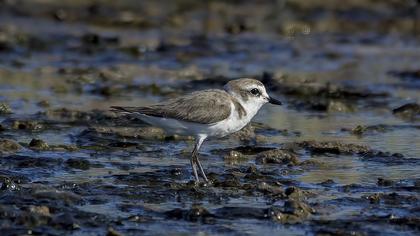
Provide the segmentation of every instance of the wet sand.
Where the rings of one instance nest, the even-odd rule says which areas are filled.
[[[4,235],[136,235],[187,234],[220,235],[261,235],[276,234],[299,235],[416,235],[420,232],[419,200],[420,182],[420,110],[419,81],[420,75],[419,6],[414,3],[363,1],[354,0],[338,5],[332,1],[233,2],[229,4],[217,1],[206,3],[183,0],[147,2],[123,1],[116,3],[105,1],[100,4],[82,1],[34,1],[19,4],[14,1],[0,1],[0,226]],[[212,184],[195,186],[190,172],[189,157],[193,142],[191,137],[168,136],[161,130],[129,117],[120,117],[108,110],[111,105],[145,105],[200,89],[221,88],[227,80],[244,76],[254,77],[264,82],[274,96],[285,102],[283,107],[265,106],[250,125],[243,130],[226,138],[206,141],[201,150],[201,160]]]

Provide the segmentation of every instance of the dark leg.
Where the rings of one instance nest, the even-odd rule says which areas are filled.
[[[201,164],[198,159],[198,151],[201,146],[202,142],[204,141],[206,137],[205,137],[200,136],[196,138],[196,141],[193,152],[192,153],[191,159],[191,163],[194,175],[196,179],[196,182],[199,182],[199,179],[197,171],[197,166],[199,167],[200,173],[206,182],[208,182],[208,180],[203,169]]]
[[[196,166],[194,161],[194,157],[192,156],[190,160],[190,161],[192,168],[194,176],[196,180],[195,180],[198,184],[199,180],[199,176],[198,175]]]
[[[207,183],[208,181],[208,180],[201,164],[198,158],[198,154],[196,157],[196,163],[200,171],[202,176]]]

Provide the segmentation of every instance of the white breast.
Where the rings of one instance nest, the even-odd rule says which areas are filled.
[[[166,130],[167,133],[171,134],[190,135],[194,136],[217,137],[222,137],[235,132],[241,129],[248,124],[258,111],[261,106],[243,106],[246,111],[246,116],[240,117],[238,113],[235,108],[235,106],[232,101],[231,106],[231,112],[229,117],[224,120],[211,124],[204,124],[188,122],[169,118],[154,117],[141,114],[138,114],[139,118],[152,125],[160,127]]]
[[[222,137],[240,130],[241,129],[248,124],[258,111],[260,107],[261,106],[253,108],[255,109],[250,109],[250,107],[244,107],[246,111],[246,115],[241,117],[235,108],[235,104],[231,103],[231,112],[230,116],[226,119],[222,121],[216,123],[210,126],[206,129],[208,133],[208,136],[211,136]]]

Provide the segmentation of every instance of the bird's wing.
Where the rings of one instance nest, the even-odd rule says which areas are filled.
[[[196,92],[157,104],[143,107],[127,107],[113,106],[114,111],[132,114],[138,113],[150,116],[168,118],[176,119],[191,122],[206,124],[216,123],[217,122],[228,118],[231,112],[231,98],[229,94],[222,90],[217,90],[207,90]]]

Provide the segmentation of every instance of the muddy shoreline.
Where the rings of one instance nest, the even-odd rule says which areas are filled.
[[[306,235],[417,235],[420,231],[420,110],[419,81],[420,75],[419,6],[416,1],[351,1],[338,5],[333,1],[211,1],[203,3],[189,0],[167,1],[59,1],[6,1],[0,1],[0,226],[2,235],[160,235],[170,232],[174,235],[264,235],[273,234]],[[274,95],[286,103],[281,109],[268,106],[261,110],[253,122],[239,132],[225,138],[206,141],[200,157],[208,173],[211,184],[194,185],[188,160],[192,147],[192,137],[171,136],[134,118],[119,116],[108,110],[111,105],[140,106],[200,89],[219,88],[229,80],[245,76],[253,77],[262,81]]]

